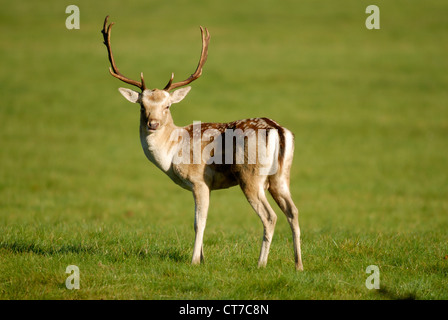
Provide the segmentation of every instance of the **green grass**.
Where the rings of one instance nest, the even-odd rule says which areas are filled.
[[[368,1],[261,1],[189,1],[151,2],[145,1],[94,3],[90,1],[3,2],[0,17],[0,98],[0,299],[448,299],[448,112],[447,5],[441,1],[378,1],[381,12],[381,30],[367,30],[364,25]],[[175,185],[144,158],[138,136],[139,110],[121,97],[116,88],[124,85],[109,75],[106,51],[99,32],[106,13],[116,22],[112,42],[121,72],[136,79],[142,70],[150,87],[163,87],[174,70],[177,80],[188,76],[196,65],[200,47],[199,24],[208,27],[212,36],[205,72],[186,99],[172,110],[176,124],[185,125],[195,120],[221,122],[257,116],[272,117],[296,134],[296,151],[291,176],[291,192],[300,211],[304,272],[295,272],[289,226],[278,208],[274,205],[279,217],[267,268],[256,268],[263,226],[238,188],[213,192],[204,243],[206,264],[190,266],[193,242],[193,196]],[[65,29],[65,7],[77,3],[81,12],[81,30]],[[80,268],[80,290],[66,290],[66,267],[73,264]],[[368,290],[365,284],[369,264],[380,268],[381,290]]]

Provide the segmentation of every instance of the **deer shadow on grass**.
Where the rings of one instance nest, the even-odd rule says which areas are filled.
[[[144,259],[154,259],[154,258],[165,261],[170,260],[174,262],[185,262],[189,261],[189,255],[181,250],[177,248],[159,248],[155,248],[147,249],[139,249],[135,253],[139,258]]]
[[[0,243],[0,250],[5,250],[9,251],[13,253],[31,253],[48,256],[53,255],[73,253],[79,254],[84,253],[91,254],[95,253],[95,248],[87,246],[80,244],[72,244],[50,245],[43,245],[31,242],[19,241],[14,241],[12,242],[6,242]]]
[[[397,300],[417,300],[417,298],[416,294],[412,292],[403,294],[399,294],[393,291],[388,288],[383,287],[376,292],[384,299]]]
[[[14,241],[10,242],[4,242],[0,243],[0,250],[5,250],[15,254],[31,253],[43,256],[49,256],[69,254],[76,254],[99,255],[107,256],[113,260],[120,260],[124,258],[128,258],[135,257],[144,260],[158,259],[166,261],[170,260],[174,262],[187,262],[189,259],[189,255],[178,248],[159,248],[161,247],[137,248],[117,247],[115,251],[110,251],[104,248],[99,248],[95,246],[78,243],[79,244],[41,244],[29,241]]]

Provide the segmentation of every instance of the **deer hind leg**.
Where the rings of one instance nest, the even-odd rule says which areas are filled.
[[[270,181],[269,191],[274,199],[286,216],[291,228],[292,232],[294,249],[295,265],[297,270],[303,270],[303,266],[301,256],[301,249],[300,230],[298,218],[299,212],[292,199],[290,194],[289,183],[288,179],[281,179],[281,176],[274,176]]]
[[[205,185],[199,185],[193,187],[193,194],[195,202],[195,222],[194,220],[195,238],[194,247],[193,251],[192,264],[197,264],[201,263],[204,259],[203,248],[203,238],[206,222],[209,205],[210,192],[209,188]]]
[[[264,189],[264,181],[261,181],[255,185],[252,181],[251,184],[241,184],[242,190],[246,197],[248,201],[260,218],[263,224],[264,231],[260,254],[258,263],[258,267],[265,267],[268,259],[269,251],[273,236],[277,217],[275,213],[269,203],[266,197]]]

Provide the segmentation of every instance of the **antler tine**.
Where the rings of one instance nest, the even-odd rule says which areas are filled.
[[[134,80],[128,78],[121,74],[116,66],[112,51],[110,41],[112,25],[113,27],[114,23],[112,22],[107,26],[109,15],[107,15],[104,21],[103,29],[100,31],[103,35],[105,45],[108,51],[108,56],[111,66],[109,69],[111,75],[124,82],[137,87],[144,91],[146,87],[144,82],[143,73],[141,73],[141,82]]]
[[[172,73],[171,77],[168,83],[163,90],[169,91],[174,89],[188,84],[200,77],[202,73],[202,68],[205,63],[207,59],[208,53],[208,47],[210,39],[210,35],[207,28],[200,27],[202,39],[202,49],[200,59],[197,67],[195,72],[188,78],[186,80],[174,83],[172,82],[174,77],[174,73]]]

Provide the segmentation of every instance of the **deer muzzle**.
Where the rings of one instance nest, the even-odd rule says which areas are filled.
[[[148,122],[147,125],[148,130],[153,131],[157,130],[159,128],[160,124],[158,121],[152,120]]]

